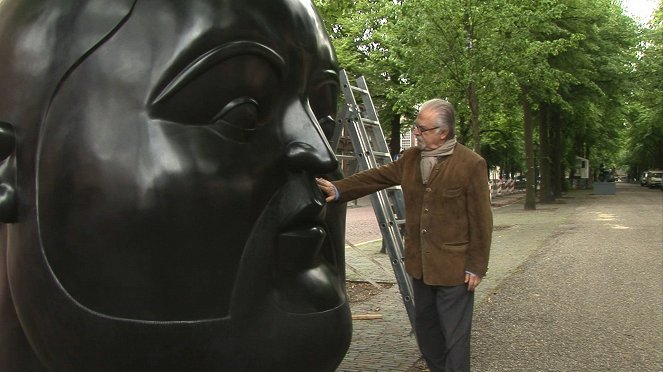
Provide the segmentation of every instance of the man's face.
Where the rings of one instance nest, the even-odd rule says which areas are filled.
[[[438,134],[439,130],[435,125],[434,116],[433,112],[429,110],[430,111],[423,111],[419,113],[413,127],[413,132],[417,141],[417,147],[421,150],[428,151],[433,150],[441,146],[445,142],[447,135],[446,130]]]
[[[313,177],[336,171],[338,165],[324,135],[336,110],[337,66],[333,50],[310,4],[304,1],[140,1],[122,26],[69,73],[56,94],[41,129],[37,178],[37,210],[41,248],[53,273],[68,295],[83,307],[112,318],[152,322],[210,321],[247,317],[279,319],[273,313],[310,315],[294,323],[270,324],[275,344],[322,331],[310,322],[314,315],[347,306],[343,289],[343,209],[328,209]],[[349,337],[349,328],[337,331],[339,339]]]

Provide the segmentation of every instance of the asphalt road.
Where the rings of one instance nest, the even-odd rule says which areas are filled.
[[[550,214],[557,227],[540,242],[517,269],[501,278],[484,297],[474,315],[472,371],[663,371],[663,192],[629,184],[618,184],[617,195],[594,195],[569,199],[556,210],[544,212],[549,205],[530,215]]]
[[[592,190],[571,191],[555,204],[538,205],[536,211],[525,211],[520,202],[493,209],[495,224],[489,271],[477,291],[472,343],[472,367],[474,372],[511,371],[663,371],[663,192],[629,184],[617,184],[617,195],[593,195]],[[419,357],[414,340],[408,334],[409,326],[396,286],[366,302],[353,306],[353,313],[379,312],[384,315],[384,320],[355,322],[352,345],[339,371],[404,371],[421,369],[409,368]],[[347,240],[360,246],[346,249],[348,263],[354,265],[356,281],[368,276],[377,281],[393,280],[393,273],[387,273],[389,264],[386,256],[378,254],[380,236],[371,208],[362,208],[361,202],[348,212]]]

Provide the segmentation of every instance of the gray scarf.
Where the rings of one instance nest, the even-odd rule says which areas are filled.
[[[434,168],[438,161],[439,157],[451,155],[453,151],[456,144],[456,138],[448,139],[443,145],[435,149],[421,152],[421,172],[423,183],[427,184],[428,181],[433,168]]]

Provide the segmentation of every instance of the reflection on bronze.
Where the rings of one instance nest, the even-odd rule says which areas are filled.
[[[331,133],[338,95],[337,64],[331,44],[309,0],[68,0],[0,0],[0,254],[0,371],[332,371],[340,363],[350,343],[351,320],[344,290],[344,206],[326,205],[313,177],[339,177],[337,162],[324,133]]]

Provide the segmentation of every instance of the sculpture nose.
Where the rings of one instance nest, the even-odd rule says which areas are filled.
[[[313,118],[313,114],[310,109],[307,109],[308,105],[301,102],[295,102],[289,108],[285,117],[284,130],[284,134],[286,142],[286,156],[290,170],[296,172],[305,171],[315,175],[324,174],[335,171],[338,166],[338,162],[334,153],[325,137],[323,132],[317,120]]]
[[[333,171],[337,168],[338,163],[334,155],[326,143],[318,148],[309,143],[301,142],[292,142],[287,146],[286,153],[288,160],[289,167],[294,171],[306,171],[316,175],[328,173]]]

